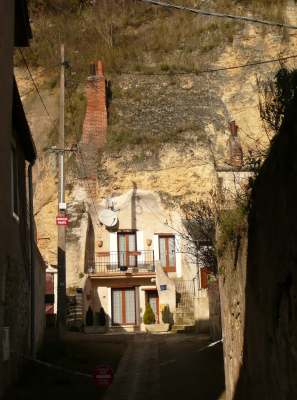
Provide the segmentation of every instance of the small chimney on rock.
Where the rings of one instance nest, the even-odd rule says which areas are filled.
[[[90,66],[90,76],[94,76],[96,75],[95,66],[95,62],[93,61],[91,61]]]
[[[103,74],[103,66],[102,61],[98,61],[98,76],[103,76],[101,77],[105,76]]]
[[[242,166],[243,159],[243,155],[241,143],[240,139],[237,132],[237,127],[234,119],[230,121],[230,126],[231,134],[229,138],[230,158],[229,162],[231,166],[240,167]]]

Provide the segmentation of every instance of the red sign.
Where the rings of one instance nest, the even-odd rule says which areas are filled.
[[[56,225],[61,226],[68,226],[68,216],[56,216]]]
[[[111,368],[107,366],[103,365],[101,365],[94,370],[93,375],[93,379],[96,385],[102,388],[105,388],[112,384],[112,383],[114,379],[114,374]]]

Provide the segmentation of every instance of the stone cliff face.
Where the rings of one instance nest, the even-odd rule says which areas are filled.
[[[67,264],[71,265],[84,258],[87,223],[87,212],[94,213],[94,203],[100,203],[107,195],[111,197],[121,195],[133,187],[135,181],[138,188],[158,192],[166,209],[177,210],[180,204],[190,200],[209,199],[209,194],[217,185],[216,166],[229,160],[228,144],[230,119],[235,119],[244,155],[259,142],[268,142],[259,117],[257,81],[272,78],[279,67],[278,63],[264,64],[242,69],[219,70],[224,67],[231,67],[291,54],[297,43],[295,36],[272,28],[263,33],[260,27],[247,23],[241,34],[233,37],[233,42],[218,57],[218,61],[211,67],[219,71],[212,73],[159,76],[144,76],[133,74],[108,77],[111,93],[110,103],[113,108],[113,120],[109,121],[111,131],[123,132],[127,135],[141,132],[145,135],[147,144],[135,141],[123,147],[121,142],[119,148],[110,146],[98,159],[97,180],[97,189],[93,191],[92,200],[87,201],[86,195],[79,179],[79,155],[66,156],[66,198],[70,220],[67,241]],[[54,221],[57,214],[57,172],[58,162],[56,154],[44,151],[52,125],[36,93],[32,94],[29,80],[18,80],[27,116],[38,151],[39,157],[34,168],[35,190],[34,198],[39,247],[47,263],[57,265],[57,228]],[[58,120],[59,90],[46,88],[40,78],[40,93],[53,119]],[[83,262],[67,278],[69,285],[80,284],[79,273],[83,272]],[[296,23],[295,5],[290,5],[287,11],[287,18],[290,23]],[[16,68],[17,78],[22,78],[23,71]],[[294,61],[287,60],[287,68],[294,67]],[[84,92],[87,86],[81,85],[78,90]]]

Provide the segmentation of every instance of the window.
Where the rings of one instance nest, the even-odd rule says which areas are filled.
[[[135,298],[135,288],[121,288],[117,289],[112,289],[112,325],[133,325],[136,323],[135,312],[135,307],[136,303]]]
[[[136,255],[131,255],[131,252],[135,252],[136,250],[136,234],[134,233],[118,233],[118,238],[119,260],[119,266],[122,267],[126,266],[129,267],[136,267],[136,264],[137,260]]]
[[[12,205],[12,212],[14,216],[18,217],[19,213],[19,209],[18,190],[18,172],[17,153],[15,148],[12,144],[11,155],[11,185]]]
[[[165,272],[176,272],[175,248],[175,237],[173,236],[159,236],[159,253],[162,266]]]

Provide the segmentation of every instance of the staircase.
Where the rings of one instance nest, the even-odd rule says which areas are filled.
[[[82,294],[77,294],[74,296],[67,296],[67,329],[73,331],[83,331],[82,305]]]
[[[194,290],[193,281],[189,281],[175,280],[176,294],[176,302],[177,300],[176,311],[173,313],[174,317],[174,324],[171,330],[172,333],[195,333],[195,328],[194,309],[193,302]]]
[[[174,315],[174,320],[175,322],[173,326],[172,325],[171,333],[195,333],[195,324],[194,313],[194,309],[193,307],[189,307],[187,308],[180,308],[176,310],[177,311],[173,313]]]

